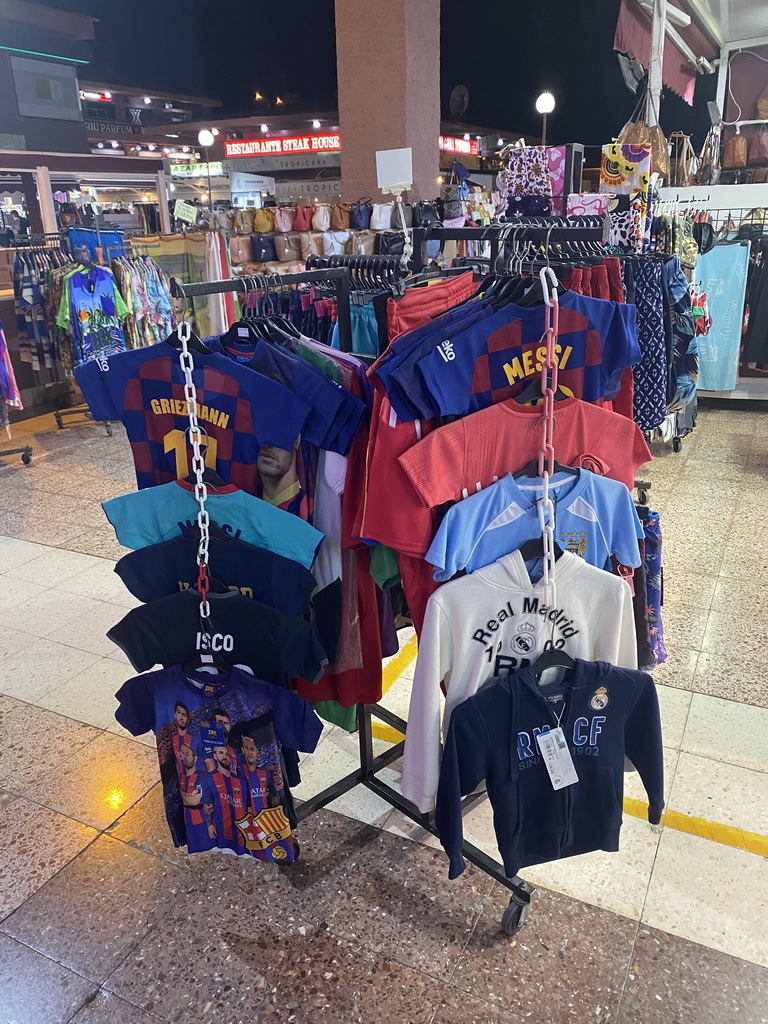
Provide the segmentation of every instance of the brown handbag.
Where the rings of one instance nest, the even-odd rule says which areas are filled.
[[[249,208],[235,210],[234,216],[234,230],[239,235],[250,235],[253,230],[253,209]]]
[[[291,231],[290,232],[275,234],[274,239],[277,258],[280,262],[299,262],[302,258],[301,232]]]
[[[768,92],[765,92],[758,100],[756,106],[756,119],[768,121]]]
[[[748,146],[746,137],[740,134],[735,134],[726,141],[723,153],[722,164],[723,169],[728,170],[740,169],[746,167],[748,154]]]
[[[312,231],[303,231],[299,233],[300,237],[300,243],[301,257],[305,262],[309,255],[323,255],[323,236],[322,232]]]
[[[352,255],[371,255],[375,254],[376,248],[376,232],[371,229],[365,229],[351,232],[346,244],[346,253]]]
[[[230,257],[233,265],[238,266],[242,265],[251,261],[252,255],[250,240],[249,236],[237,235],[231,235],[229,241]]]
[[[330,222],[331,230],[348,230],[350,226],[351,204],[338,203],[331,206],[331,220]]]
[[[669,179],[670,172],[669,157],[666,139],[660,125],[649,126],[643,119],[635,122],[630,122],[618,138],[618,142],[624,145],[651,145],[651,173],[658,173],[665,181]]]
[[[275,231],[275,223],[276,221],[274,208],[261,207],[254,210],[253,225],[253,232],[257,234],[267,234]]]
[[[750,138],[748,146],[748,165],[762,167],[768,165],[768,132],[764,129],[757,132]]]

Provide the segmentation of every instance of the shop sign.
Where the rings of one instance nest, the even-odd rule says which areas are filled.
[[[466,139],[441,135],[439,138],[439,149],[443,151],[457,153],[467,155],[479,155],[479,141],[475,139]]]
[[[241,193],[264,192],[275,193],[275,178],[266,176],[237,171],[230,172],[230,191],[234,194]]]
[[[277,183],[275,187],[275,197],[279,200],[288,200],[298,197],[315,197],[338,198],[340,191],[340,180],[297,180]]]
[[[221,161],[213,161],[211,162],[174,164],[170,163],[170,173],[172,177],[187,178],[207,178],[209,173],[211,177],[222,177],[225,173]]]
[[[110,93],[92,91],[84,90],[80,90],[79,94],[81,99],[93,102],[110,102],[112,99],[112,94]]]
[[[174,218],[193,225],[197,221],[198,209],[193,205],[180,200],[176,200],[174,206]]]
[[[122,122],[102,121],[97,121],[85,120],[84,124],[87,131],[93,133],[108,137],[121,134],[125,135],[142,134],[142,129],[140,125],[126,123]]]
[[[299,170],[299,171],[324,168],[338,168],[340,161],[340,152],[330,152],[328,153],[308,153],[291,156],[284,155],[280,156],[246,157],[231,161],[224,161],[224,167],[233,170],[251,171],[257,173],[270,173]]]
[[[294,137],[260,138],[225,142],[225,155],[230,158],[336,151],[341,149],[341,134],[326,134],[324,135],[310,135]]]

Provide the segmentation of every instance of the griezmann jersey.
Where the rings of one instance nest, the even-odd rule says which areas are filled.
[[[434,334],[432,350],[415,361],[404,362],[396,374],[401,390],[407,389],[413,419],[433,415],[464,415],[521,394],[528,382],[539,374],[544,356],[544,305],[524,307],[511,303],[496,313],[446,338]],[[568,291],[560,298],[559,333],[556,345],[560,387],[568,394],[590,402],[613,398],[618,391],[622,372],[642,358],[636,333],[635,306],[595,299]]]
[[[435,566],[434,578],[439,581],[449,580],[461,568],[471,573],[520,548],[526,541],[542,536],[536,503],[541,496],[541,480],[523,478],[517,480],[511,473],[501,480],[461,501],[448,510],[425,559]],[[645,536],[629,491],[622,483],[579,469],[575,477],[555,474],[550,489],[555,507],[555,539],[562,548],[582,557],[590,564],[601,569],[610,568],[611,554],[623,565],[635,567],[641,565],[637,541]]]
[[[117,692],[116,720],[135,736],[152,729],[155,734],[166,815],[176,847],[186,845],[190,853],[217,848],[262,860],[294,860],[288,821],[290,795],[284,787],[281,760],[282,746],[311,753],[318,744],[323,725],[306,700],[291,691],[273,686],[239,669],[216,675],[200,672],[188,676],[177,666],[131,678]],[[172,737],[177,730],[174,715],[175,703],[182,700],[189,709],[188,731],[193,739],[193,749],[206,754],[211,744],[210,732],[216,715],[224,711],[232,725],[225,745],[234,748],[237,756],[231,759],[229,773],[204,770],[203,758],[199,755],[194,766],[178,775]],[[263,786],[243,774],[247,757],[265,774],[271,806],[253,810]],[[213,825],[217,838],[210,837],[209,824]],[[269,786],[269,780],[279,780],[280,785]],[[223,745],[221,732],[217,745]]]
[[[90,361],[76,367],[75,377],[96,420],[122,420],[132,449],[138,485],[141,489],[183,478],[190,474],[192,449],[188,437],[189,423],[184,395],[184,378],[179,361],[179,350],[165,342]],[[225,481],[254,494],[258,479],[257,462],[259,449],[266,444],[291,450],[309,415],[309,407],[288,388],[219,354],[205,355],[195,352],[193,378],[197,394],[197,416],[206,441],[205,463]]]

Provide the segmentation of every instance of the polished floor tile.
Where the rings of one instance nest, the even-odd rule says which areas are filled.
[[[50,689],[57,681],[62,683],[83,671],[100,660],[99,656],[48,640],[30,637],[28,642],[15,653],[0,661],[0,691],[27,701],[35,701]]]
[[[642,920],[648,925],[752,962],[768,967],[768,860],[709,840],[665,829],[660,842]]]
[[[152,926],[167,911],[172,917],[174,908],[193,882],[190,873],[156,857],[133,848],[107,836],[101,836],[0,924],[2,931],[91,980],[101,982],[117,968],[126,956],[143,938]]]
[[[137,1007],[108,992],[99,992],[96,997],[87,1003],[70,1022],[70,1024],[158,1024],[161,1018],[146,1013]]]
[[[736,700],[726,700],[694,693],[681,746],[685,751],[768,773],[768,709],[752,706]]]
[[[734,647],[748,653],[759,653],[765,649],[764,624],[758,619],[724,613],[712,610],[709,614],[701,646],[702,650],[710,652],[727,651]]]
[[[98,559],[93,567],[77,574],[69,579],[60,581],[57,585],[57,589],[70,593],[118,605],[127,609],[134,607],[140,604],[129,592],[120,578],[114,571],[114,561],[105,559]]]
[[[132,669],[108,658],[104,658],[61,684],[57,685],[36,700],[37,705],[100,729],[108,729],[117,725],[114,716],[118,703],[114,695],[128,678],[133,675]]]
[[[619,1024],[741,1024],[764,1024],[768,1015],[768,970],[675,936],[641,926],[636,942],[632,963],[621,1005]]]
[[[2,629],[0,632],[0,662],[5,658],[11,655],[16,654],[35,643],[37,638],[30,634],[16,630]],[[0,690],[2,689],[3,677],[2,669],[0,669]]]
[[[523,930],[513,937],[504,936],[500,930],[501,916],[509,901],[509,892],[497,884],[486,902],[467,948],[462,954],[451,983],[473,997],[489,1001],[516,1019],[554,1024],[615,1019],[626,973],[631,961],[634,940],[638,926],[635,922],[554,893],[543,893],[534,900],[532,912]]]
[[[2,1019],[10,1024],[68,1024],[76,1012],[95,994],[98,986],[6,936],[0,936],[0,998]]]
[[[24,541],[9,537],[0,536],[0,574],[5,574],[12,569],[39,556],[40,550],[38,546]],[[5,496],[3,502],[5,507]]]
[[[751,650],[738,647],[730,647],[722,651],[702,651],[699,655],[693,680],[692,688],[697,692],[744,702],[748,704],[768,708],[768,678],[765,672],[765,661],[764,656]]]
[[[48,634],[48,639],[98,655],[107,657],[120,650],[105,634],[125,616],[127,609],[118,605],[98,602],[94,608],[85,610],[61,627]],[[78,602],[91,600],[77,595],[71,595],[71,600]]]
[[[681,751],[669,802],[670,806],[676,811],[725,825],[730,825],[759,834],[768,834],[768,774]]]
[[[663,745],[675,748],[679,748],[686,726],[692,697],[691,693],[681,689],[659,684],[656,689],[659,705],[662,728]]]
[[[49,772],[36,781],[34,787],[25,787],[29,796],[59,812],[98,829],[105,829],[147,793],[157,780],[158,766],[156,753],[146,746],[110,733],[101,733],[86,747],[60,764],[55,771]]]
[[[48,587],[58,587],[60,582],[66,582],[86,570],[91,569],[99,563],[91,556],[56,548],[48,548],[32,559],[7,570],[6,575],[12,578],[20,579]]]
[[[8,605],[0,610],[0,626],[32,633],[40,637],[44,637],[99,608],[99,603],[91,599],[73,595],[54,589],[45,589],[10,607]],[[24,581],[15,581],[28,587],[37,586]]]
[[[56,771],[68,758],[79,753],[101,734],[99,730],[31,704],[15,702],[15,706],[2,712],[0,719],[2,738],[0,745],[0,785],[13,792],[20,792],[28,787],[35,787],[48,774]]]
[[[0,808],[0,864],[4,865],[0,877],[0,919],[4,918],[21,904],[96,838],[97,834],[93,829],[20,797]]]
[[[680,647],[668,641],[665,635],[665,645],[668,657],[665,661],[655,666],[650,670],[655,682],[666,687],[675,687],[685,691],[691,690],[699,657],[699,651],[684,647]]]
[[[166,820],[163,803],[161,783],[157,782],[150,790],[119,817],[115,823],[108,828],[108,834],[123,842],[182,866],[188,865],[190,858],[185,849],[174,847]]]

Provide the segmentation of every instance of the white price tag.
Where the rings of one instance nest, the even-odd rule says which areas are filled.
[[[543,757],[554,790],[562,789],[579,781],[563,731],[561,727],[537,734],[536,738],[540,752]]]

